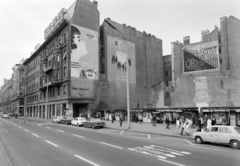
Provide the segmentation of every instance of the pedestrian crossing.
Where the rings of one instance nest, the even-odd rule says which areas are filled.
[[[140,146],[132,148],[128,148],[128,150],[129,150],[144,154],[159,158],[159,159],[163,159],[172,158],[181,157],[186,155],[190,155],[191,154],[190,152],[174,150],[175,149],[166,148],[161,146],[155,145],[149,145],[147,146]]]

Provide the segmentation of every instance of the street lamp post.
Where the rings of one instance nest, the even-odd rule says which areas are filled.
[[[127,45],[127,41],[124,35],[112,24],[107,20],[109,19],[105,19],[105,21],[110,27],[114,29],[121,34],[122,38],[123,37],[126,44],[126,59],[127,69],[126,76],[127,92],[127,111],[128,127],[126,128],[130,129],[130,107],[129,92],[129,71],[128,58],[128,54],[127,50],[128,52]]]

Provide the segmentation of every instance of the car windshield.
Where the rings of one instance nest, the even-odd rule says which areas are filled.
[[[235,131],[239,134],[240,134],[240,127],[234,127]]]

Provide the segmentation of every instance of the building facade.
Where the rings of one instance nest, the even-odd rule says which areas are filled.
[[[12,105],[11,100],[13,92],[13,78],[12,78],[8,80],[6,79],[4,79],[4,84],[1,88],[0,94],[1,98],[1,111],[5,113],[13,113],[12,109]]]
[[[171,107],[180,107],[184,108],[193,107],[192,111],[196,111],[201,107],[204,113],[211,117],[214,116],[217,118],[217,123],[224,123],[234,125],[240,125],[240,118],[239,114],[240,110],[240,73],[239,75],[240,67],[239,63],[240,61],[240,53],[238,49],[240,42],[240,20],[232,16],[228,17],[224,17],[220,19],[220,28],[216,27],[211,33],[209,30],[202,31],[202,40],[197,43],[190,43],[190,37],[185,37],[183,44],[176,42],[172,42],[172,51],[171,55],[172,65],[172,81],[173,91],[171,94]]]
[[[85,77],[94,73],[90,72],[98,72],[97,64],[98,60],[98,43],[99,39],[98,35],[99,23],[99,13],[97,9],[97,3],[86,0],[77,0],[68,10],[62,9],[46,29],[44,32],[45,39],[44,43],[39,46],[31,56],[31,57],[23,63],[26,67],[26,109],[27,116],[34,117],[45,118],[49,119],[57,115],[79,116],[80,112],[85,114],[91,109],[91,105],[94,100],[94,95],[93,90],[95,85],[93,81],[97,80],[97,76],[89,78]],[[91,64],[93,59],[95,64]],[[94,70],[90,70],[95,66]]]

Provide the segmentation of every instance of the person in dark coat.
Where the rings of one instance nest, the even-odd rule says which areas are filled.
[[[168,116],[166,118],[165,124],[166,122],[166,129],[171,129],[169,128],[170,124],[170,120]]]
[[[123,119],[121,114],[119,117],[120,127],[122,127],[122,125]]]

